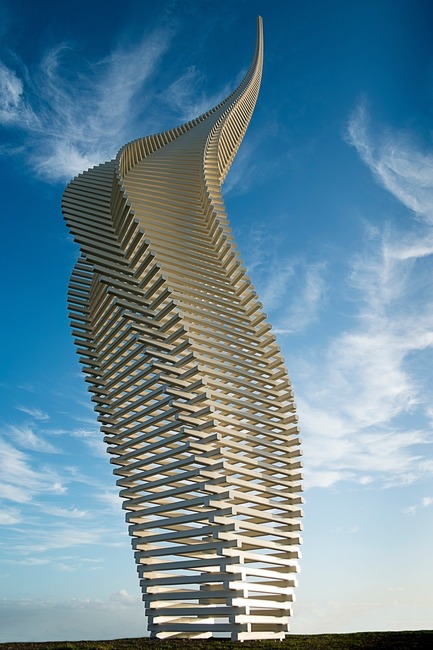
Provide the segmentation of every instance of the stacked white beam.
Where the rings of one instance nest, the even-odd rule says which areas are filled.
[[[172,130],[132,142],[121,150],[117,158],[77,177],[66,189],[63,204],[65,218],[83,253],[74,270],[69,289],[70,314],[76,342],[112,460],[127,513],[151,636],[205,637],[222,634],[236,640],[283,637],[287,632],[297,568],[300,524],[300,456],[297,420],[291,387],[280,351],[236,250],[224,210],[220,187],[249,123],[259,90],[263,52],[261,19],[258,19],[257,44],[253,62],[243,82],[226,100],[200,118]]]

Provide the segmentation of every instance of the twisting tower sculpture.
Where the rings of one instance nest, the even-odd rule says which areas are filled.
[[[263,54],[262,23],[258,18],[256,49],[252,64],[241,84],[228,98],[199,118],[166,132],[133,141],[121,149],[116,159],[98,166],[76,177],[64,192],[63,209],[67,223],[82,252],[73,272],[69,288],[70,317],[80,358],[110,452],[131,535],[151,637],[203,637],[224,634],[235,640],[284,637],[287,630],[297,566],[300,524],[300,450],[292,390],[280,351],[236,249],[224,210],[221,186],[250,120],[259,90]]]

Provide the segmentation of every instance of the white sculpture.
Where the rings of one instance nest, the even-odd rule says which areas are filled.
[[[108,446],[129,523],[151,636],[205,637],[222,634],[236,640],[268,638],[282,639],[287,631],[297,567],[300,524],[300,449],[292,390],[280,352],[235,247],[225,212],[220,188],[249,123],[259,90],[263,56],[262,23],[258,18],[256,49],[251,67],[239,87],[223,102],[197,119],[166,132],[137,140],[123,147],[116,158],[76,177],[65,191],[62,210],[82,254],[73,271],[69,289],[69,309],[78,350]]]

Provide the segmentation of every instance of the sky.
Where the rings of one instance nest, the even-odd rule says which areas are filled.
[[[276,333],[293,382],[302,433],[305,472],[304,545],[291,630],[302,634],[431,628],[433,619],[433,565],[431,554],[433,531],[433,142],[433,4],[428,0],[123,0],[50,1],[0,0],[0,172],[1,208],[0,521],[0,642],[118,638],[147,634],[132,552],[115,483],[70,335],[66,305],[67,282],[78,252],[62,220],[60,202],[65,183],[82,170],[114,157],[125,142],[173,127],[211,108],[233,90],[247,70],[254,48],[256,15],[264,16],[265,60],[262,88],[253,119],[224,187],[226,207],[240,252]]]

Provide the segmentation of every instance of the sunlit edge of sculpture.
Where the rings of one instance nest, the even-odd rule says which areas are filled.
[[[133,141],[121,149],[117,158],[76,176],[65,191],[62,207],[68,225],[81,250],[68,289],[69,310],[75,342],[112,460],[132,539],[151,636],[156,638],[230,636],[232,640],[282,639],[287,633],[299,556],[301,504],[300,443],[292,389],[280,351],[235,246],[224,210],[221,187],[249,123],[259,91],[263,57],[262,20],[258,17],[256,49],[251,66],[238,88],[225,100],[200,117],[174,129]]]

